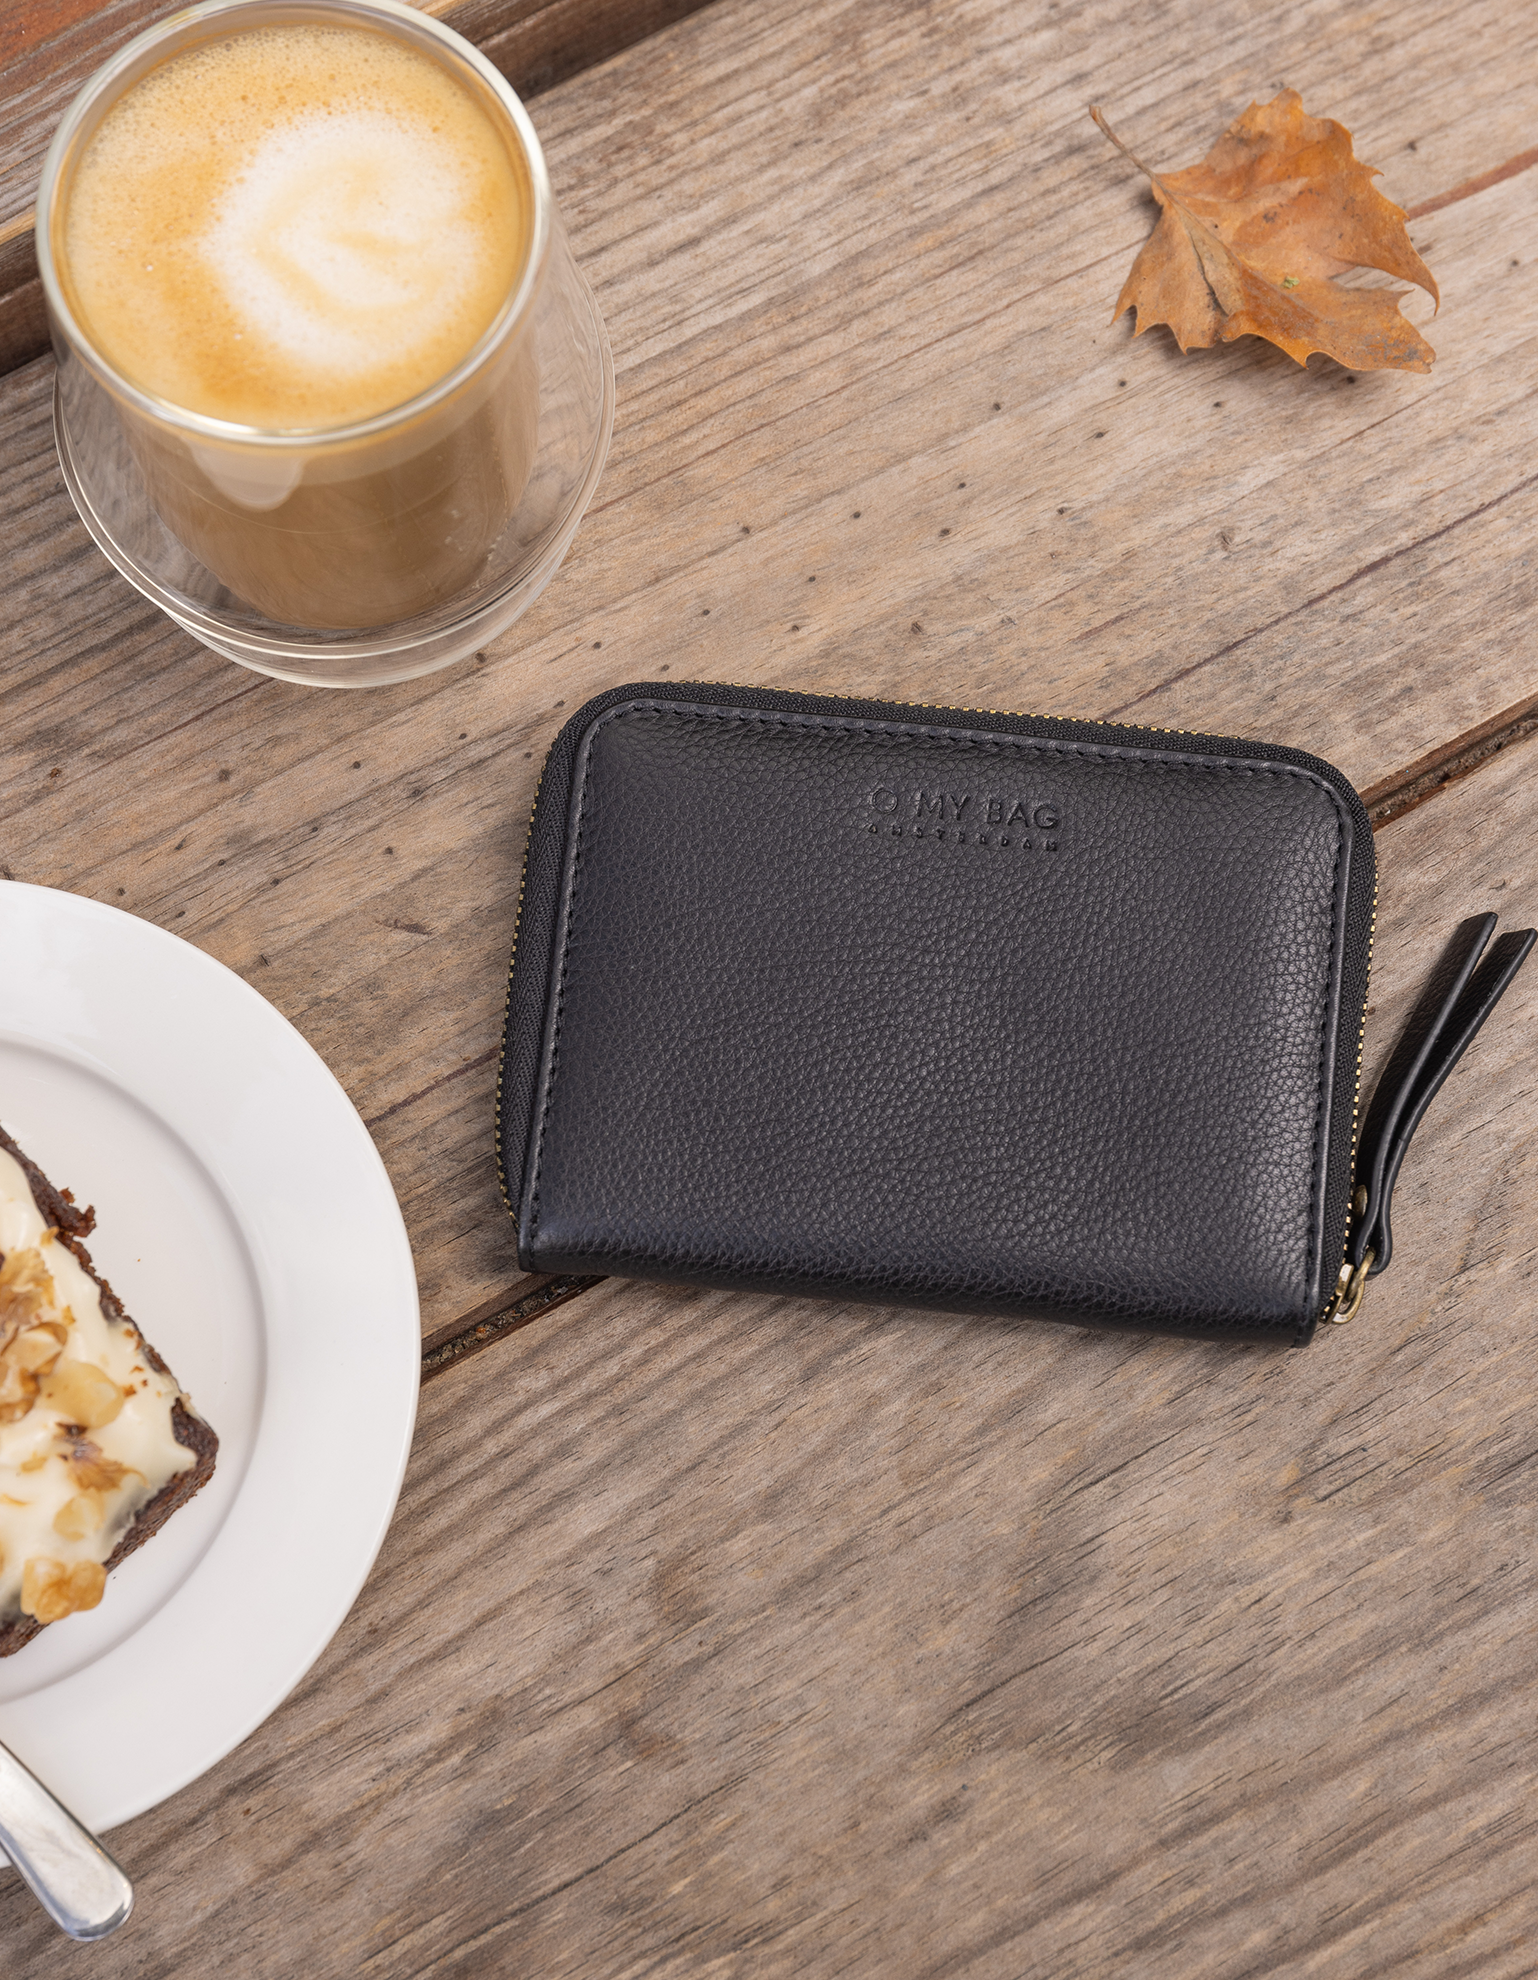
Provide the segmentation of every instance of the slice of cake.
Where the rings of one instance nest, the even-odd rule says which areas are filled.
[[[94,1228],[94,1210],[77,1208],[0,1128],[0,1656],[12,1655],[49,1624],[100,1602],[108,1571],[149,1537],[206,1482],[214,1468],[219,1442],[94,1267],[82,1240]]]

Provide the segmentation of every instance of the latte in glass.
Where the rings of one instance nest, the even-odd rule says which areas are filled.
[[[479,369],[468,363],[496,324],[526,268],[533,238],[533,184],[516,135],[489,95],[429,53],[380,27],[299,20],[211,36],[143,74],[103,116],[70,181],[56,247],[60,281],[79,325],[104,361],[142,396],[210,423],[195,437],[164,422],[125,415],[128,437],[156,508],[171,529],[238,597],[279,623],[326,628],[379,625],[411,617],[471,584],[527,482],[537,439],[538,382],[529,338],[510,337]],[[264,446],[272,436],[313,439],[314,445]]]

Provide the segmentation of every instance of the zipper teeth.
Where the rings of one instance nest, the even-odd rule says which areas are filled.
[[[538,782],[526,832],[519,892],[506,989],[496,1091],[494,1128],[497,1178],[504,1207],[510,1216],[516,1217],[507,1188],[501,1128],[507,1024],[527,876],[528,857],[538,796],[550,755],[548,751]],[[885,705],[954,714],[978,714],[1022,720],[1074,722],[1086,727],[1135,729],[1150,734],[1226,739],[1221,732],[1187,730],[1148,724],[1109,722],[1103,718],[996,709],[896,699]],[[1358,1033],[1352,1120],[1352,1158],[1348,1187],[1353,1194],[1360,1129],[1360,1091],[1378,901],[1376,874],[1368,941],[1368,961]],[[759,684],[690,677],[677,685],[723,686],[735,692],[756,693],[766,692]],[[884,698],[820,693],[814,698],[851,703]],[[1351,1238],[1350,1195],[1342,1253],[1342,1267]],[[1338,1285],[1321,1316],[1320,1324],[1339,1300]]]
[[[1348,1187],[1350,1192],[1341,1259],[1336,1283],[1318,1324],[1323,1324],[1340,1304],[1342,1295],[1338,1274],[1344,1269],[1351,1242],[1356,1182],[1356,1166],[1359,1150],[1361,1123],[1360,1101],[1367,1007],[1369,1001],[1378,905],[1378,888],[1375,874],[1372,908],[1369,926],[1367,967],[1358,1034],[1352,1125],[1352,1158]]]
[[[496,1170],[500,1195],[507,1214],[516,1220],[517,1214],[508,1190],[502,1129],[502,1117],[506,1060],[507,1027],[511,1006],[512,988],[528,873],[528,857],[538,799],[554,743],[542,764],[526,830],[517,907],[505,990],[494,1109],[494,1135]],[[888,706],[964,714],[977,713],[1028,720],[1068,720],[1092,727],[1126,727],[1143,729],[1152,734],[1192,735],[1217,733],[1158,728],[1143,724],[1111,724],[1096,718],[1033,715],[1025,712],[984,709],[898,700]],[[757,684],[692,679],[678,684],[725,686],[734,692],[759,693],[766,691]],[[824,694],[821,699],[854,703],[863,698],[848,695]]]
[[[494,1141],[497,1181],[506,1213],[516,1220],[516,1212],[509,1197],[503,1149],[502,1117],[506,1054],[507,1030],[511,1006],[512,985],[528,875],[528,860],[535,814],[549,756],[548,752],[537,782],[526,831],[511,951],[509,959],[498,1061],[494,1113]]]
[[[1214,740],[1227,740],[1221,732],[1187,730],[1126,722],[1110,722],[1101,717],[1050,715],[1029,711],[1004,710],[912,701],[891,701],[885,705],[952,714],[976,714],[1032,721],[1066,721],[1093,728],[1134,729],[1152,735],[1191,736]],[[1351,1237],[1351,1202],[1354,1196],[1360,1128],[1360,1102],[1367,1005],[1369,996],[1378,899],[1376,873],[1369,929],[1367,967],[1358,1032],[1352,1119],[1352,1154],[1348,1182],[1348,1208],[1340,1262],[1343,1268]],[[695,680],[682,684],[724,686],[735,692],[763,692],[752,683]],[[819,698],[853,703],[862,699],[881,700],[880,696],[862,697],[822,693]],[[1318,1324],[1339,1304],[1340,1294],[1338,1280]]]
[[[1353,1131],[1351,1177],[1353,1192],[1355,1187],[1356,1160],[1359,1151],[1361,1082],[1364,1051],[1367,1007],[1369,1001],[1378,905],[1378,887],[1375,873],[1372,908],[1369,927],[1367,965],[1362,1004],[1362,1015],[1359,1025],[1356,1061],[1356,1078],[1353,1099]]]
[[[964,706],[889,699],[879,696],[856,696],[816,691],[790,690],[794,692],[807,692],[810,698],[851,703],[871,701],[895,708],[914,708],[953,714],[974,714],[1034,721],[1065,721],[1087,727],[1134,729],[1150,734],[1200,736],[1205,739],[1228,740],[1224,733],[1161,727],[1157,725],[1110,721],[1105,718]],[[735,692],[785,692],[781,690],[767,690],[758,684],[691,678],[678,685],[724,686]]]
[[[1369,997],[1378,900],[1376,873],[1369,930],[1367,967],[1359,1022],[1353,1095],[1351,1164],[1348,1176],[1348,1209],[1340,1263],[1343,1268],[1350,1243],[1352,1218],[1350,1204],[1354,1196],[1360,1128],[1360,1102],[1367,1005]],[[1112,723],[1100,718],[1069,716],[1049,716],[1023,711],[987,709],[899,700],[888,705],[947,713],[978,714],[1036,721],[1059,720],[1075,722],[1087,727],[1137,729],[1150,734],[1199,736],[1206,739],[1227,740],[1220,732],[1195,731],[1132,723]],[[762,692],[746,683],[698,681],[687,684],[726,686],[737,692]],[[1318,1324],[1340,1303],[1340,1293],[1338,1279]],[[844,695],[824,695],[823,699],[852,702],[861,698]]]

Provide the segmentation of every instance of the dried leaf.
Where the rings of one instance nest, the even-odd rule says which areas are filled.
[[[1354,158],[1350,133],[1340,123],[1307,116],[1297,91],[1284,90],[1268,104],[1252,103],[1197,167],[1156,175],[1120,142],[1095,106],[1089,112],[1106,136],[1149,178],[1162,211],[1155,230],[1139,253],[1116,305],[1115,316],[1134,308],[1137,335],[1157,322],[1170,326],[1183,352],[1254,333],[1277,345],[1301,364],[1316,350],[1355,370],[1429,370],[1435,353],[1397,308],[1406,291],[1342,288],[1333,278],[1355,267],[1372,267],[1419,285],[1439,303],[1437,285],[1404,231],[1405,213],[1372,187],[1377,172]]]

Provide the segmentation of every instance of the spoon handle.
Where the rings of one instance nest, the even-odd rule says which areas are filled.
[[[133,1886],[110,1854],[8,1749],[0,1744],[0,1846],[58,1927],[75,1940],[93,1940],[106,1936],[126,1920],[133,1905]]]

